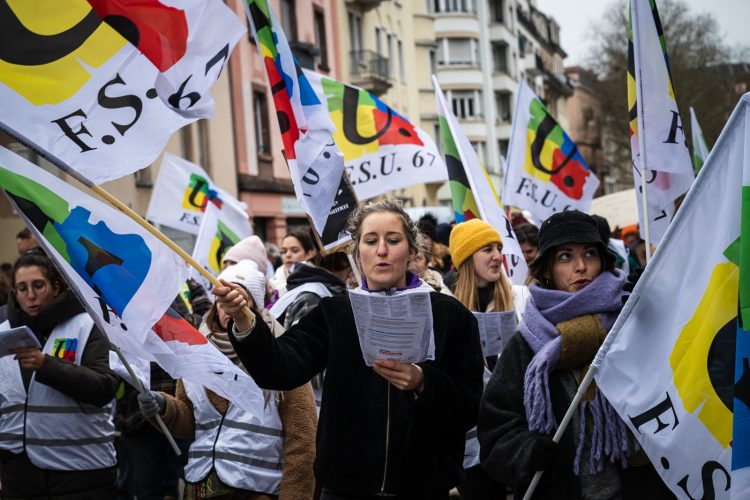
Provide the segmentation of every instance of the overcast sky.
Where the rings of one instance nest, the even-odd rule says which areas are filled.
[[[590,42],[588,35],[593,22],[602,18],[606,8],[612,4],[612,0],[537,0],[537,7],[544,13],[553,17],[561,27],[561,45],[568,55],[564,65],[569,66],[583,63],[588,53]],[[693,12],[710,12],[716,19],[726,42],[730,46],[741,45],[750,46],[750,32],[748,24],[750,23],[750,0],[714,0],[710,2],[703,0],[684,0]]]

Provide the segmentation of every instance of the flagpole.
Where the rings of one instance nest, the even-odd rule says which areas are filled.
[[[144,394],[148,394],[148,392],[143,385],[139,378],[135,374],[132,367],[119,348],[110,341],[110,347],[117,355],[123,365],[126,369],[134,384],[139,393]],[[161,431],[165,436],[176,455],[180,456],[181,452],[179,447],[168,429],[158,413],[154,415]]]
[[[41,156],[58,168],[83,184],[133,220],[171,249],[187,264],[197,271],[214,286],[223,287],[221,283],[189,254],[121,201],[99,186],[89,180],[57,158],[47,152],[29,139],[14,131],[2,122],[0,122],[0,130],[28,148]],[[246,306],[241,310],[250,321],[254,320],[255,314]]]
[[[648,206],[647,184],[646,180],[647,164],[647,159],[645,143],[645,118],[643,110],[643,80],[640,69],[641,69],[638,44],[640,40],[636,32],[636,27],[640,26],[638,19],[638,8],[633,8],[633,3],[638,0],[631,0],[631,5],[633,49],[634,70],[635,72],[637,88],[640,92],[636,91],[636,104],[638,129],[639,167],[641,178],[641,184],[642,208],[644,227],[644,235],[646,255],[646,265],[651,259],[651,249],[650,222]]]

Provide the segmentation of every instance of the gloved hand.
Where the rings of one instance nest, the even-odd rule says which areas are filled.
[[[137,396],[138,404],[143,415],[148,418],[156,415],[157,414],[163,414],[165,407],[165,398],[160,393],[152,391],[145,393],[139,393]]]
[[[637,283],[644,271],[644,268],[639,268],[627,275],[627,279],[623,286],[623,291],[625,292],[622,297],[623,304],[625,304]]]
[[[530,482],[537,471],[544,471],[549,469],[556,461],[560,453],[560,449],[559,444],[554,442],[549,436],[541,434],[534,434],[530,443],[527,447],[525,463],[521,466],[520,475],[521,482]]]

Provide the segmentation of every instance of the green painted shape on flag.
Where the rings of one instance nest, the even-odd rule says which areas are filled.
[[[742,199],[739,254],[739,267],[740,271],[739,286],[739,303],[740,315],[743,329],[748,329],[746,325],[750,325],[750,186],[742,186]]]
[[[343,112],[343,101],[346,85],[341,82],[327,78],[321,78],[321,85],[326,97],[326,101],[329,112],[339,111]],[[377,104],[370,93],[358,89],[358,106],[373,108],[377,108]]]
[[[444,154],[452,156],[460,161],[460,156],[455,142],[451,133],[449,125],[446,118],[440,115],[439,122],[440,138]]]
[[[693,157],[694,172],[697,175],[701,169],[703,165],[703,160],[700,155],[696,152],[694,152]]]
[[[49,218],[59,224],[63,223],[70,214],[69,202],[62,198],[45,186],[25,177],[0,167],[0,186],[14,196],[27,200],[35,205]],[[43,229],[42,234],[65,259],[70,262],[66,244],[55,227],[48,222]]]
[[[240,240],[240,239],[229,227],[225,225],[222,221],[218,220],[217,222],[218,230],[226,236],[233,244],[237,244]]]

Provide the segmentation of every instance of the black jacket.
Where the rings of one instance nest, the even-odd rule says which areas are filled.
[[[522,499],[534,472],[529,465],[532,442],[539,435],[529,430],[524,405],[524,376],[534,353],[520,334],[516,334],[505,348],[484,391],[479,413],[478,434],[481,463],[486,472],[497,481],[513,485],[515,498]],[[581,499],[580,481],[572,470],[576,451],[571,424],[561,438],[559,458],[543,475],[533,499]],[[619,469],[622,490],[620,498],[634,500],[674,498],[662,481],[651,464]],[[557,423],[561,421],[571,402],[572,398],[563,386],[563,377],[573,377],[571,370],[557,370],[549,375],[549,389],[554,413]]]
[[[255,330],[241,341],[231,336],[234,347],[243,363],[260,387],[268,389],[288,390],[307,382],[313,375],[327,369],[317,435],[316,477],[324,488],[338,493],[371,494],[382,491],[415,499],[443,494],[463,480],[462,462],[466,432],[475,424],[482,387],[482,356],[476,319],[456,300],[443,294],[431,293],[436,360],[421,363],[425,380],[422,395],[398,390],[364,364],[350,303],[347,296],[324,298],[317,307],[281,337],[275,339],[262,320],[256,323]]]
[[[325,286],[330,292],[332,296],[345,294],[347,290],[346,284],[334,275],[324,269],[304,264],[299,264],[295,269],[295,271],[289,275],[286,283],[287,293],[304,284],[316,282]],[[294,324],[316,307],[322,298],[313,292],[302,292],[288,307],[278,320],[287,330]]]

